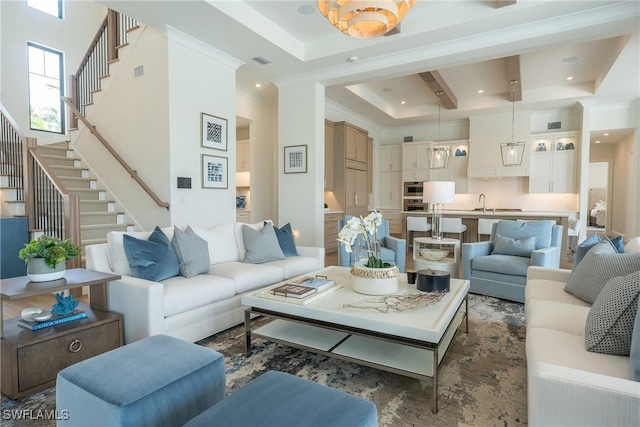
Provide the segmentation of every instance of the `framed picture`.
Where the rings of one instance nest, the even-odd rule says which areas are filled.
[[[307,173],[307,145],[299,145],[297,146],[288,146],[284,147],[284,173]]]
[[[202,154],[202,188],[217,189],[228,189],[228,159],[223,157],[213,156]]]
[[[215,149],[223,151],[227,151],[227,120],[225,119],[203,113],[201,113],[201,146],[203,147]]]

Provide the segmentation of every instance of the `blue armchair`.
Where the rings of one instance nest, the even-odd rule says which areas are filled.
[[[393,237],[389,235],[389,226],[387,220],[383,220],[381,225],[377,229],[377,234],[381,244],[381,256],[383,261],[395,263],[400,272],[405,272],[406,256],[406,240]],[[348,254],[343,243],[339,243],[338,262],[340,266],[349,267],[353,265],[355,261],[355,250]],[[339,230],[341,230],[346,222],[352,217],[346,215],[345,218],[339,220]],[[357,239],[354,247],[359,244]]]
[[[561,254],[562,226],[555,225],[550,221],[533,221],[529,222],[506,220],[501,220],[493,225],[490,241],[462,244],[462,274],[463,278],[470,281],[470,292],[492,296],[513,301],[524,302],[524,295],[527,270],[528,266],[538,266],[554,268],[558,268]]]

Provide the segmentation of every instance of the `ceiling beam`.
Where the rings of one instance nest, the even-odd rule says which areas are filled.
[[[504,58],[505,60],[507,83],[509,83],[514,80],[518,81],[518,84],[515,85],[515,90],[513,93],[510,86],[509,93],[509,100],[512,101],[522,101],[522,82],[520,70],[520,56],[518,55],[508,57]],[[515,95],[513,100],[512,99],[512,93]]]
[[[419,73],[420,76],[434,93],[442,92],[440,98],[443,106],[448,109],[457,109],[457,98],[455,95],[446,83],[438,71],[430,71],[428,72]]]
[[[496,9],[516,4],[517,1],[515,0],[494,0],[494,8]]]

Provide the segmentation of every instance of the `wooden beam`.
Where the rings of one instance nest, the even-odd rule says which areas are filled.
[[[515,0],[494,0],[494,8],[498,9],[499,8],[516,4],[518,2]]]
[[[518,55],[508,57],[504,58],[505,62],[507,82],[509,85],[509,100],[513,101],[511,98],[513,93],[515,96],[515,101],[522,101],[522,81],[520,71],[520,56]],[[510,83],[513,79],[519,82],[515,86],[515,92],[512,92]]]
[[[435,94],[442,92],[440,98],[443,106],[448,109],[457,109],[457,98],[437,70],[419,73],[420,76]]]

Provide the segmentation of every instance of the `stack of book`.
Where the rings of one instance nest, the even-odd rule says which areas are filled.
[[[35,322],[26,321],[23,319],[18,319],[18,325],[27,329],[34,331],[77,320],[89,317],[86,312],[80,310],[76,310],[72,313],[67,315],[62,316],[58,316],[54,315],[51,319],[45,321]]]
[[[282,301],[296,304],[305,305],[316,300],[321,297],[342,288],[333,281],[325,277],[302,277],[285,283],[276,287],[257,293],[260,297]]]

